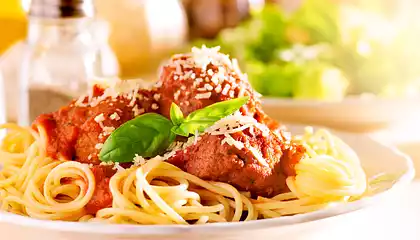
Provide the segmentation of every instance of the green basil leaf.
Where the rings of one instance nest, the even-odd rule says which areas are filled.
[[[190,135],[189,132],[185,131],[183,127],[182,129],[181,126],[174,126],[173,128],[172,126],[171,132],[177,135],[187,137]]]
[[[249,99],[249,97],[243,97],[216,103],[201,109],[195,111],[189,115],[185,118],[184,122],[174,129],[171,130],[179,135],[186,136],[193,134],[197,131],[201,133],[216,122],[225,117],[232,114],[241,108]]]
[[[171,105],[170,112],[170,116],[172,123],[176,126],[177,126],[183,123],[184,119],[185,121],[184,115],[182,111],[178,105],[173,102]]]
[[[175,135],[170,131],[173,126],[170,120],[161,115],[154,113],[148,113],[140,116],[125,123],[112,133],[105,142],[99,155],[100,160],[104,162],[132,162],[136,154],[145,157],[153,157],[160,154],[167,149],[167,147],[174,141]]]

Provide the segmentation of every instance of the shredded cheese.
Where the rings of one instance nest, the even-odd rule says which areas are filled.
[[[229,90],[230,90],[231,86],[230,84],[226,84],[224,88],[223,89],[222,93],[223,95],[227,95]]]
[[[222,89],[221,85],[217,85],[216,89],[215,87],[215,92],[218,93],[219,93],[223,90]]]
[[[82,96],[80,97],[79,97],[77,101],[74,103],[76,107],[87,107],[88,105],[89,104],[84,104],[84,102],[87,96]]]
[[[159,107],[159,105],[155,103],[153,103],[151,107],[153,110],[157,110]]]
[[[198,99],[208,99],[210,98],[212,94],[211,92],[206,92],[208,93],[196,94],[195,98]]]
[[[111,134],[112,134],[112,133],[115,129],[115,127],[104,127],[103,130],[103,132],[104,130],[103,135],[107,136]]]
[[[95,145],[95,149],[100,150],[101,150],[104,144],[103,143],[99,143]]]
[[[232,90],[230,91],[229,92],[229,96],[230,98],[234,98],[234,91]]]
[[[119,117],[118,113],[114,112],[110,117],[111,120],[118,120],[116,121],[120,120],[120,115]]]
[[[198,130],[195,130],[194,139],[194,145],[196,145],[199,139],[198,140],[199,137]]]
[[[242,131],[252,126],[254,126],[261,130],[262,132],[268,136],[270,129],[269,131],[268,127],[262,124],[257,122],[253,117],[247,116],[243,116],[238,110],[237,112],[218,121],[213,125],[206,129],[206,132],[211,134],[214,135],[222,135],[225,133],[233,133]]]
[[[133,160],[134,166],[141,166],[145,164],[146,162],[146,161],[143,157],[138,155],[139,154],[135,154],[135,156]]]
[[[226,133],[224,134],[225,138],[222,140],[221,144],[227,143],[228,145],[233,146],[240,150],[244,148],[245,144],[241,142],[234,139],[230,136],[231,135]]]
[[[174,100],[176,100],[177,101],[181,93],[180,89],[179,91],[178,89],[174,94]]]
[[[105,119],[104,114],[102,113],[98,115],[94,118],[94,120],[95,122],[100,123],[104,121]]]
[[[213,88],[210,84],[206,83],[204,86],[206,90],[212,91],[213,89]]]
[[[114,162],[110,161],[108,162],[102,162],[98,165],[103,166],[113,166],[114,164]]]
[[[120,165],[117,161],[115,164],[114,162],[114,166],[113,169],[116,170],[117,170],[117,172],[125,171],[126,170],[122,167]]]
[[[238,94],[238,97],[243,97],[245,93],[245,88],[241,87]]]
[[[255,148],[251,146],[247,146],[247,147],[257,160],[260,164],[266,167],[270,167],[266,160],[265,160],[260,152]]]

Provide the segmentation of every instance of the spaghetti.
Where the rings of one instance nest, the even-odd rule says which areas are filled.
[[[271,198],[252,198],[248,192],[241,192],[234,187],[226,183],[206,181],[186,172],[175,166],[165,162],[165,158],[160,156],[144,161],[141,165],[119,170],[111,179],[109,185],[113,199],[112,206],[98,211],[95,216],[87,214],[84,208],[93,195],[96,185],[94,175],[89,165],[77,162],[53,159],[46,155],[42,129],[38,129],[39,134],[30,129],[11,124],[0,126],[8,132],[3,141],[0,153],[0,162],[2,166],[0,173],[0,196],[1,210],[40,219],[89,222],[96,221],[123,224],[200,224],[216,222],[236,222],[278,217],[309,212],[324,208],[334,203],[352,201],[362,196],[367,190],[367,180],[358,158],[352,149],[339,139],[323,129],[316,132],[308,128],[306,133],[296,140],[304,144],[307,149],[306,155],[296,166],[296,176],[287,178],[287,185],[291,191]]]

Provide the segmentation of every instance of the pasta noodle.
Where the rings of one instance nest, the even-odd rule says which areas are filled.
[[[296,165],[296,176],[287,178],[287,185],[291,191],[271,198],[259,197],[253,200],[249,193],[240,192],[234,187],[226,183],[206,181],[188,173],[164,161],[164,158],[159,156],[146,161],[141,165],[118,171],[111,179],[109,185],[113,198],[112,207],[99,210],[95,216],[88,215],[84,208],[94,194],[96,184],[94,175],[89,165],[77,162],[53,159],[46,156],[44,142],[45,132],[39,128],[39,134],[28,128],[24,128],[11,124],[0,126],[7,131],[0,153],[0,162],[2,166],[0,173],[0,204],[1,210],[40,219],[88,222],[95,221],[122,224],[202,224],[214,222],[228,222],[249,221],[264,218],[271,218],[309,212],[324,208],[333,203],[352,201],[364,195],[368,188],[366,177],[355,152],[342,141],[325,130],[320,130],[314,133],[312,129],[308,129],[302,137],[295,140],[303,143],[307,149],[306,157]]]

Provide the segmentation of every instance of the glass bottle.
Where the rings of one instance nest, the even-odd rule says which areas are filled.
[[[54,111],[67,104],[73,99],[85,93],[90,80],[97,78],[118,77],[118,65],[116,57],[107,43],[108,35],[107,24],[94,18],[94,9],[92,0],[32,0],[29,8],[28,17],[29,21],[27,38],[10,49],[0,61],[0,69],[5,79],[8,121],[17,121],[22,125],[28,125],[40,114]]]

